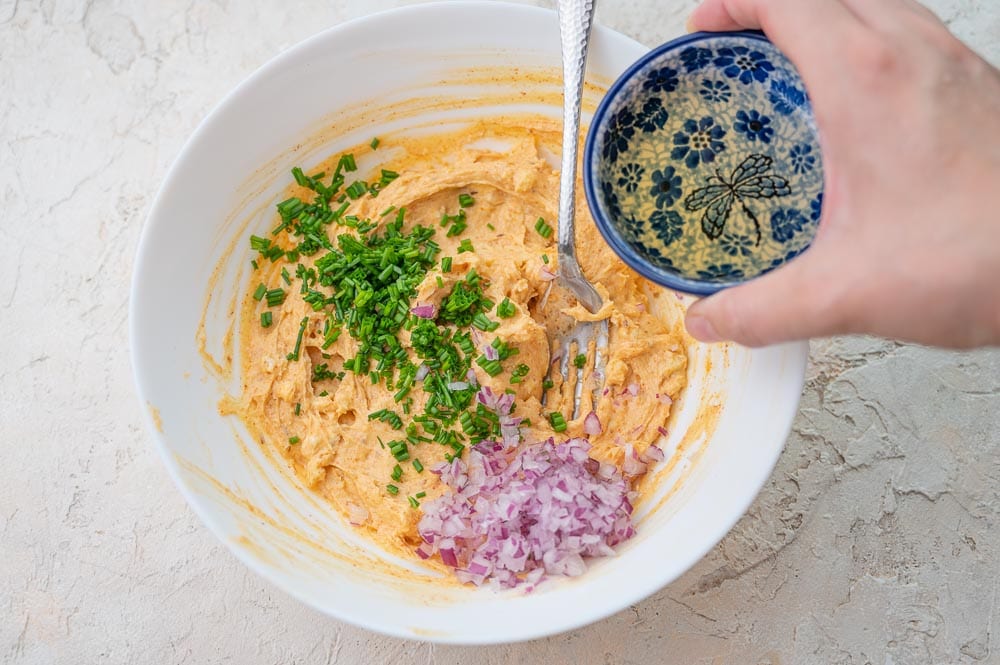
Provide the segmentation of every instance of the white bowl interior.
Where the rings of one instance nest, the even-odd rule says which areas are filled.
[[[238,355],[239,347],[227,345],[236,299],[247,283],[246,223],[253,232],[269,227],[271,209],[292,165],[306,166],[344,147],[393,130],[420,125],[439,127],[467,116],[531,110],[558,117],[561,111],[555,104],[522,103],[519,80],[470,83],[469,72],[510,68],[559,70],[558,27],[554,12],[494,2],[454,2],[416,6],[373,16],[326,31],[276,58],[228,96],[192,137],[168,175],[143,233],[132,284],[131,337],[136,382],[159,450],[178,486],[204,522],[244,563],[284,590],[333,617],[396,636],[455,643],[488,643],[528,639],[573,628],[617,612],[676,578],[714,546],[743,513],[771,472],[796,410],[805,369],[806,347],[802,343],[756,351],[692,345],[690,386],[671,425],[671,444],[685,443],[640,513],[638,535],[615,557],[598,563],[580,579],[549,583],[529,595],[437,583],[411,561],[398,560],[374,549],[262,450],[237,420],[218,415],[220,397],[238,392],[238,375],[215,370],[199,350],[198,329],[205,309],[204,349],[215,359]],[[359,126],[340,131],[334,143],[308,140],[339,119],[357,116],[363,102],[382,106],[416,97],[474,96],[489,92],[488,101],[474,111],[432,107],[415,117],[373,113]],[[588,75],[603,88],[646,50],[640,44],[598,26],[592,44]],[[714,409],[713,428],[699,435],[698,420]]]

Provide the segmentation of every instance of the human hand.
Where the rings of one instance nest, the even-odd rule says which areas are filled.
[[[730,340],[750,346],[843,333],[868,333],[934,345],[961,348],[1000,344],[1000,73],[956,39],[936,17],[914,0],[705,0],[690,18],[693,30],[761,29],[797,66],[810,95],[820,134],[826,180],[823,213],[816,239],[808,252],[776,271],[693,304],[687,315],[688,331],[703,342]]]

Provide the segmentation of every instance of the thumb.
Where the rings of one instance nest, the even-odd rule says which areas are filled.
[[[815,247],[805,254],[777,270],[747,283],[718,293],[691,305],[686,316],[686,325],[690,334],[702,342],[734,341],[745,346],[758,347],[782,342],[846,332],[843,278]]]

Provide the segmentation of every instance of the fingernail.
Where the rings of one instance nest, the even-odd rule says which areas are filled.
[[[685,26],[686,32],[691,33],[696,32],[694,21],[694,13],[688,16]]]
[[[721,336],[717,332],[711,321],[702,316],[696,315],[687,316],[686,326],[689,333],[698,340],[704,343],[715,343],[723,341]]]

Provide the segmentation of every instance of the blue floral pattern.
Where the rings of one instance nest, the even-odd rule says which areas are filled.
[[[636,122],[636,126],[646,133],[655,132],[664,127],[669,118],[669,114],[663,106],[662,100],[658,97],[652,97],[644,102],[641,110],[637,115]]]
[[[772,120],[768,117],[755,110],[745,111],[741,110],[736,113],[736,121],[734,124],[735,131],[742,134],[750,141],[760,141],[764,143],[769,143],[774,134],[774,128],[770,127]]]
[[[725,233],[720,240],[720,247],[726,254],[736,257],[747,257],[751,255],[754,249],[754,244],[753,239],[747,236]]]
[[[656,208],[662,208],[672,206],[674,202],[681,197],[682,176],[677,175],[675,168],[670,165],[661,170],[657,170],[652,173],[652,179],[653,185],[650,189],[650,195],[656,199]]]
[[[651,71],[642,88],[648,92],[657,93],[668,93],[674,91],[677,87],[679,83],[678,74],[677,70],[669,67],[664,67]]]
[[[789,151],[789,159],[793,171],[797,174],[804,174],[810,172],[814,167],[816,163],[816,158],[812,153],[812,147],[809,143],[795,144]]]
[[[700,96],[708,102],[722,103],[728,102],[731,97],[731,88],[729,84],[720,80],[704,79],[699,90]]]
[[[646,169],[640,165],[635,163],[627,163],[620,171],[621,174],[617,181],[619,187],[630,193],[634,192],[638,187],[642,177]]]
[[[811,106],[794,67],[772,44],[748,34],[722,37],[694,38],[689,44],[657,56],[626,81],[602,115],[588,159],[599,186],[596,195],[606,216],[622,241],[651,266],[676,276],[723,285],[778,268],[810,245],[821,213],[824,172]]]
[[[623,229],[628,237],[634,241],[639,241],[642,237],[645,231],[645,224],[643,220],[637,218],[633,215],[629,215],[621,217],[621,222]]]
[[[619,155],[627,150],[629,141],[635,133],[635,114],[626,106],[612,116],[608,129],[608,135],[605,141],[603,152],[604,158],[613,163],[617,161]]]
[[[793,238],[795,234],[802,231],[808,223],[806,218],[799,210],[783,208],[774,211],[770,217],[771,234],[775,241],[782,243],[787,242]]]
[[[671,210],[656,210],[649,219],[654,232],[664,245],[670,245],[681,237],[684,227],[684,221],[678,212]]]
[[[711,49],[692,46],[681,51],[680,58],[687,73],[699,71],[710,65],[712,60],[713,55]]]
[[[800,89],[794,85],[784,80],[772,80],[768,97],[775,110],[784,115],[790,115],[794,113],[799,109],[806,106],[807,100],[806,94]]]
[[[734,280],[743,279],[745,275],[744,271],[731,263],[719,264],[710,265],[703,269],[697,271],[698,278],[705,280]]]
[[[716,154],[721,153],[725,148],[725,144],[722,140],[726,134],[725,130],[716,125],[714,118],[710,116],[706,116],[697,121],[690,119],[683,124],[683,131],[674,133],[673,142],[675,147],[670,154],[673,159],[683,159],[688,168],[694,168],[703,162],[707,164],[714,161]]]
[[[823,193],[820,193],[817,197],[810,202],[810,220],[817,223],[820,219],[822,214],[823,198]]]
[[[721,69],[726,76],[732,79],[736,79],[745,84],[750,84],[755,81],[762,82],[766,80],[771,72],[775,71],[774,65],[769,61],[764,53],[758,50],[753,50],[745,46],[735,46],[718,49],[717,56],[714,60],[714,64]]]

